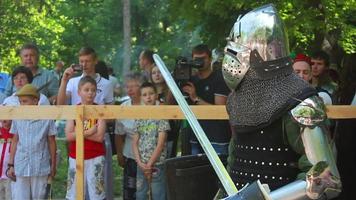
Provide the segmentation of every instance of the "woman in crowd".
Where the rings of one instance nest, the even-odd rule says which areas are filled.
[[[164,104],[169,105],[175,104],[173,96],[168,87],[158,67],[155,66],[151,69],[150,78],[151,83],[153,83],[157,90],[158,98],[160,104]],[[168,132],[167,130],[168,135],[167,140],[167,148],[168,152],[167,154],[167,158],[175,157],[179,130],[180,128],[180,121],[176,120],[169,120],[169,123],[171,128]]]
[[[131,119],[122,119],[116,120],[115,131],[115,141],[118,161],[120,166],[124,168],[123,177],[123,200],[129,200],[136,199],[135,195],[136,191],[136,182],[137,166],[134,155],[132,151],[132,141],[134,132],[133,128],[135,120]],[[143,82],[144,78],[140,73],[135,73],[133,74],[128,74],[125,78],[125,89],[127,94],[130,98],[121,104],[123,106],[130,106],[141,105],[140,91],[140,87]]]
[[[151,81],[155,86],[157,90],[158,98],[159,102],[165,104],[170,104],[167,101],[170,94],[169,95],[169,90],[167,85],[158,67],[156,66],[154,66],[151,71],[150,75]]]
[[[32,83],[33,77],[33,75],[29,68],[28,68],[24,66],[19,66],[13,70],[12,77],[13,84],[17,90],[15,91],[19,91],[23,86],[27,84]],[[20,105],[19,98],[13,92],[13,94],[5,99],[2,104],[4,105],[11,106],[15,106]],[[40,93],[40,98],[38,104],[41,105],[50,105],[49,101],[46,96]],[[38,91],[41,92],[41,88],[37,88]]]

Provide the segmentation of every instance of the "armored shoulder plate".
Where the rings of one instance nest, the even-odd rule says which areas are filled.
[[[325,120],[326,119],[325,106],[321,98],[317,96],[313,96],[308,98],[303,101],[290,111],[294,119],[300,124],[304,126],[313,127],[319,124]]]

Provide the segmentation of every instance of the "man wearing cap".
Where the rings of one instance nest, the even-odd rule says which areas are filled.
[[[312,63],[311,58],[304,54],[300,53],[298,54],[297,54],[294,60],[293,66],[294,72],[298,74],[301,78],[309,83],[311,83],[312,77],[312,71],[311,66],[313,65],[313,61]],[[329,105],[333,104],[332,103],[332,99],[330,94],[325,90],[319,87],[317,87],[318,94],[323,100],[324,104]]]
[[[56,131],[54,120],[13,120],[10,133],[14,134],[11,145],[10,155],[7,172],[8,177],[14,181],[12,187],[12,199],[43,199],[46,191],[47,179],[50,177],[54,178],[56,171],[56,143],[55,139]],[[38,105],[40,95],[35,87],[31,84],[27,84],[20,89],[16,94],[18,96],[21,105]]]

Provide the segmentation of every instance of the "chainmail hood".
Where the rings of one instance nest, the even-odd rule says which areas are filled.
[[[317,93],[314,88],[313,88],[296,74],[292,72],[292,68],[290,64],[289,66],[283,66],[274,72],[272,77],[271,74],[261,77],[261,73],[253,67],[250,68],[241,82],[237,89],[230,94],[227,101],[227,111],[230,117],[230,121],[233,126],[238,128],[243,131],[249,131],[267,126],[280,117],[300,102],[296,99],[302,100]],[[280,65],[285,65],[285,63]]]

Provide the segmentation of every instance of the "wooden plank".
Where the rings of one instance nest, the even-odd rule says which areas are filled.
[[[85,114],[91,116],[95,118],[114,119],[179,119],[185,119],[185,117],[181,110],[178,106],[167,105],[153,106],[119,106],[107,105],[105,106],[87,106],[85,109]],[[192,111],[193,111],[198,119],[216,119],[220,120],[224,119],[228,119],[228,117],[225,106],[211,105],[205,106],[191,106]],[[327,114],[330,119],[345,119],[356,118],[356,106],[327,106]]]
[[[93,118],[112,119],[167,119],[186,119],[178,106],[169,105],[151,106],[130,106],[108,105],[90,105],[84,107],[84,114]],[[76,119],[76,106],[18,106],[14,107],[6,106],[0,106],[0,119]],[[191,106],[192,111],[193,111],[198,119],[228,119],[225,106],[210,105],[204,106]],[[345,119],[356,118],[356,106],[327,106],[327,114],[330,119]]]
[[[99,106],[86,106],[85,110],[85,114],[90,116],[94,118],[115,119],[185,119],[185,117],[181,110],[179,106],[168,105],[152,106],[128,106],[103,105]],[[228,118],[224,105],[215,105],[213,106],[191,106],[192,111],[193,111],[198,119],[219,119],[219,120]]]
[[[76,111],[75,113],[76,106],[0,106],[0,119],[75,119],[76,117]]]
[[[351,106],[340,105],[336,106],[327,106],[326,112],[327,111],[328,118],[333,119],[347,119],[356,118],[356,106]]]
[[[84,198],[84,131],[83,129],[84,107],[85,106],[81,105],[76,107],[76,124],[75,128],[76,140],[76,199],[79,200],[83,200]]]

